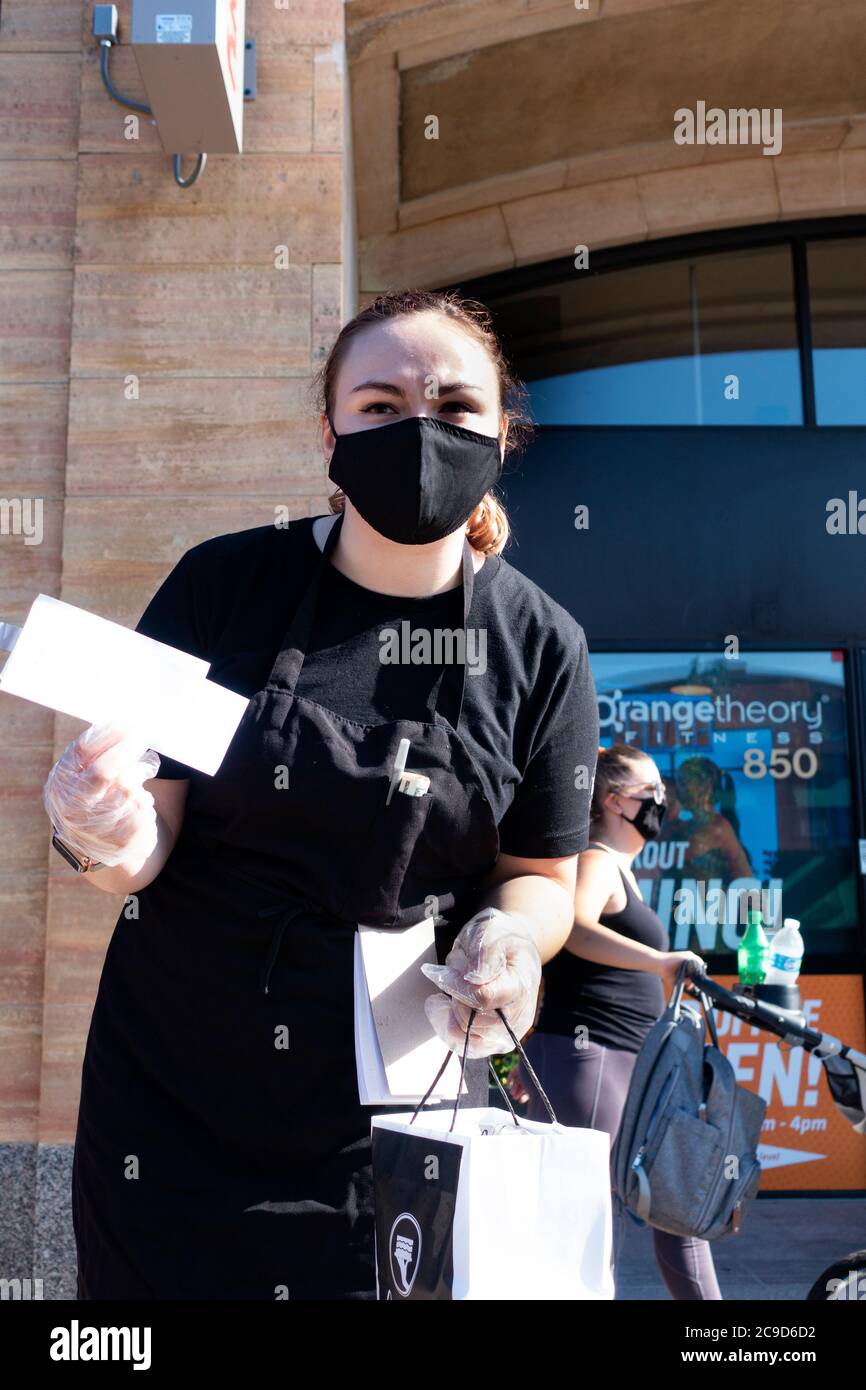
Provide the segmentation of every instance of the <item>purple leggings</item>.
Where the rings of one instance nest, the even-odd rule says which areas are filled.
[[[577,1050],[572,1036],[534,1032],[524,1043],[525,1051],[549,1098],[558,1120],[566,1125],[608,1131],[612,1148],[623,1110],[637,1054],[592,1043]],[[720,1300],[722,1296],[717,1280],[709,1243],[701,1239],[678,1236],[652,1228],[656,1260],[667,1288],[674,1300]],[[523,1077],[531,1099],[526,1114],[528,1119],[546,1121],[550,1119],[529,1078]]]

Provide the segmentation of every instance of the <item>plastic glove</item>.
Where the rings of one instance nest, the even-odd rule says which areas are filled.
[[[450,1049],[462,1054],[471,1010],[478,1010],[471,1027],[467,1057],[478,1058],[512,1051],[515,1044],[495,1009],[501,1008],[515,1035],[521,1039],[533,1022],[541,976],[541,961],[528,919],[522,914],[487,907],[471,918],[458,933],[444,965],[422,964],[421,971],[442,990],[425,999],[425,1012],[432,1026]]]
[[[153,797],[143,787],[143,782],[155,776],[161,760],[154,750],[141,751],[142,739],[114,722],[90,726],[68,745],[51,770],[43,788],[43,804],[60,838],[78,853],[88,855],[105,864],[144,863],[158,843],[158,823]]]

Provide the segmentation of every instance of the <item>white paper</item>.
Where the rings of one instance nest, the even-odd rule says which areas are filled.
[[[94,724],[115,720],[139,731],[143,745],[212,776],[217,771],[249,702],[247,698],[206,679],[210,663],[168,645],[42,593],[36,599],[0,675],[0,690]]]
[[[433,920],[427,917],[420,923],[403,929],[380,929],[359,925],[355,938],[354,990],[355,996],[355,1045],[360,1103],[365,1104],[417,1103],[421,1100],[442,1065],[447,1049],[427,1019],[423,1003],[432,991],[431,984],[419,969],[422,962],[437,963]],[[452,1051],[448,1065],[428,1099],[456,1099],[460,1074],[460,1058]],[[461,1094],[468,1094],[465,1078]]]

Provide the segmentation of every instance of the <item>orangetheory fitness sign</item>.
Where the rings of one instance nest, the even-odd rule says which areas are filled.
[[[860,952],[844,658],[842,651],[808,652],[745,652],[735,659],[716,653],[601,653],[591,658],[597,688],[601,744],[624,742],[651,755],[667,788],[667,809],[658,840],[647,842],[633,865],[643,896],[662,920],[674,950],[693,949],[706,956],[726,956],[729,968],[750,908],[761,908],[767,925],[780,926],[785,915],[801,921],[808,969],[811,953],[848,955]]]
[[[866,1142],[838,1111],[830,1093],[820,1061],[804,1051],[719,1010],[716,1014],[720,1045],[734,1068],[736,1080],[768,1101],[758,1154],[763,1170],[761,1190],[827,1189],[840,1191],[866,1188]],[[803,976],[798,980],[806,1023],[861,1051],[866,1050],[863,985],[859,976],[843,975]],[[718,982],[730,988],[736,987],[736,976],[713,975]]]

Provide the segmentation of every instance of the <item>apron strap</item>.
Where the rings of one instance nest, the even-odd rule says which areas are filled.
[[[294,693],[308,648],[315,618],[315,611],[322,575],[337,542],[343,520],[343,513],[339,513],[330,528],[312,577],[283,641],[268,683],[278,683],[290,693]],[[462,713],[465,691],[466,669],[464,641],[464,661],[444,664],[436,689],[435,711],[448,721],[456,732]],[[467,631],[474,592],[475,573],[469,540],[464,538],[462,562],[463,610],[463,633]]]
[[[468,638],[469,619],[474,593],[475,571],[472,556],[472,547],[464,537],[462,556],[462,584],[463,606],[462,624],[463,640],[463,661],[444,663],[437,687],[434,710],[448,721],[456,733],[462,716],[465,693],[467,664],[466,649]]]

